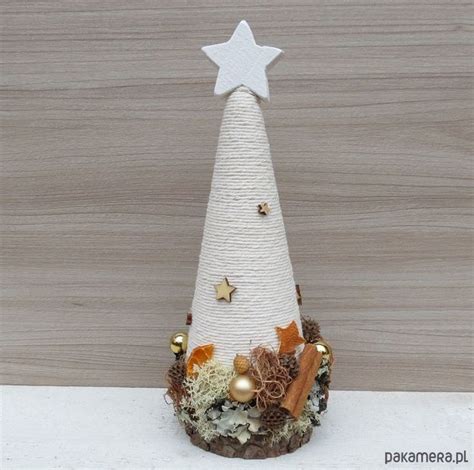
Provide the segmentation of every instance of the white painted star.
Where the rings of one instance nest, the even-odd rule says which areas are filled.
[[[235,30],[230,40],[224,43],[206,46],[201,49],[219,68],[214,93],[218,95],[228,94],[241,85],[246,86],[262,99],[269,100],[269,88],[265,70],[284,52],[277,48],[257,45],[250,27],[246,21],[241,21]]]

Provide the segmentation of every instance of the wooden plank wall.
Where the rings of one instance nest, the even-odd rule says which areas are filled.
[[[305,313],[316,317],[336,350],[335,388],[371,390],[473,390],[471,275],[471,93],[470,4],[461,0],[298,1],[288,0],[263,1],[89,0],[4,0],[2,26],[3,168],[2,172],[3,246],[3,384],[160,386],[172,357],[168,349],[169,334],[183,328],[192,295],[215,150],[224,102],[212,96],[216,70],[199,50],[200,46],[226,40],[240,19],[248,19],[260,43],[281,47],[287,53],[270,74],[272,100],[265,113],[297,281],[302,285]]]

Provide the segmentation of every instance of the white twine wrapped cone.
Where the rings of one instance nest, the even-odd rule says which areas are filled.
[[[299,309],[297,303],[293,274],[279,199],[263,117],[256,96],[246,88],[240,87],[229,96],[225,109],[220,134],[206,218],[192,309],[193,318],[189,333],[188,356],[196,346],[214,343],[214,359],[230,366],[236,353],[247,354],[252,348],[262,345],[278,350],[279,342],[275,326],[286,327],[292,320],[296,322],[301,333]],[[217,299],[214,286],[222,281],[225,276],[237,289],[232,295],[232,303]],[[258,214],[257,205],[266,201],[272,209],[269,215]]]

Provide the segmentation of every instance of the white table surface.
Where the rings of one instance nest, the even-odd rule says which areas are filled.
[[[137,469],[208,470],[217,468],[234,469],[274,470],[305,469],[390,469],[473,468],[473,394],[459,393],[371,392],[332,391],[327,415],[309,443],[293,454],[263,461],[250,461],[223,458],[203,451],[191,445],[173,415],[172,408],[165,403],[162,389],[60,387],[27,387],[5,386],[2,390],[2,447],[3,469]],[[384,464],[385,452],[460,451],[466,450],[470,463],[458,465],[448,464]]]

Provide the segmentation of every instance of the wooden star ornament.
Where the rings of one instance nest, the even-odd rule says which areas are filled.
[[[286,328],[276,327],[277,336],[278,335],[280,340],[280,344],[279,353],[282,354],[291,353],[295,351],[296,347],[306,342],[300,335],[296,322],[292,321]]]
[[[224,300],[230,303],[232,299],[232,295],[236,289],[236,287],[231,285],[228,280],[225,276],[223,280],[221,283],[214,286],[216,291],[216,300]]]
[[[258,213],[262,215],[267,215],[270,213],[271,209],[268,203],[267,202],[263,202],[259,204],[258,203],[257,210],[258,208]]]

